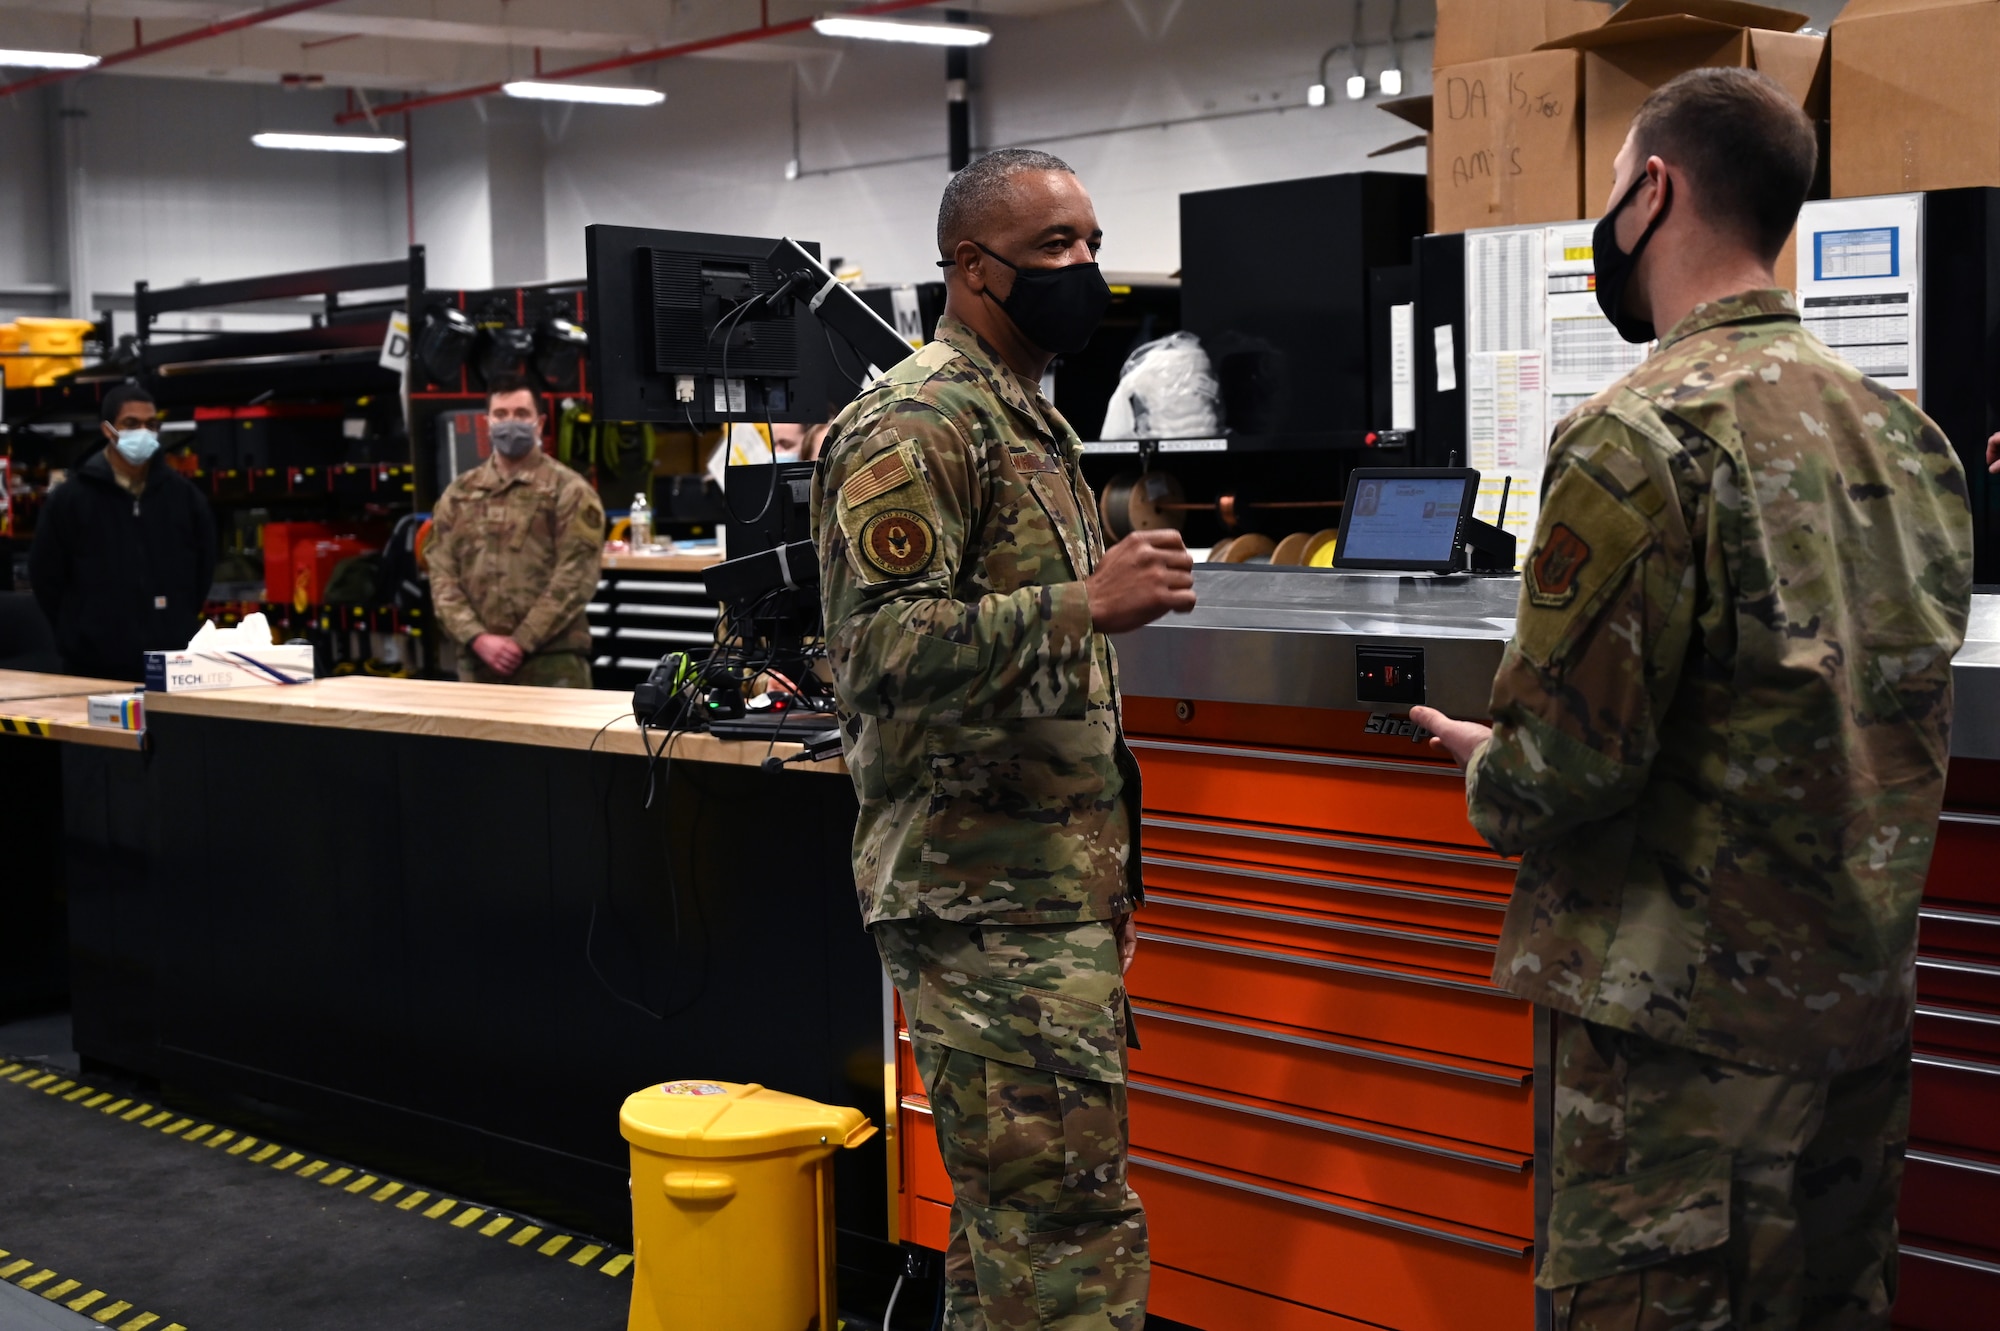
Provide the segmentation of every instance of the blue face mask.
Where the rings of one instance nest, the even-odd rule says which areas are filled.
[[[146,464],[157,450],[159,443],[158,435],[151,429],[118,430],[115,446],[120,455],[128,462],[136,466]]]

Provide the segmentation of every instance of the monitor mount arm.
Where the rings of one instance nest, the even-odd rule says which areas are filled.
[[[910,356],[913,346],[810,253],[787,236],[773,248],[767,260],[781,277],[778,285],[747,312],[751,317],[788,315],[794,302],[804,301],[810,313],[834,333],[838,333],[877,373]]]

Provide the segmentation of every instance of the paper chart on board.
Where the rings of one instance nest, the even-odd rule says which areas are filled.
[[[1546,457],[1544,354],[1537,349],[1472,354],[1468,367],[1468,465],[1479,471],[1480,481],[1473,514],[1515,534],[1524,555],[1538,511],[1539,482]]]
[[[1921,195],[1908,194],[1867,198],[1814,201],[1804,206],[1798,225],[1798,285],[1804,327],[1854,367],[1892,389],[1921,391],[1921,281],[1918,239],[1923,204]]]

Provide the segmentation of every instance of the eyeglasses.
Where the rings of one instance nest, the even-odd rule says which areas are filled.
[[[489,409],[489,419],[495,422],[510,421],[535,421],[539,414],[534,407],[516,407],[512,409],[496,406]]]

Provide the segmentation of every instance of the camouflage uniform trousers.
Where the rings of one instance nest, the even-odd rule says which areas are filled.
[[[1558,1013],[1553,1154],[1554,1198],[1548,1225],[1549,1252],[1536,1283],[1553,1291],[1555,1331],[1844,1331],[1887,1327],[1896,1287],[1897,1209],[1909,1123],[1910,1047],[1864,1068],[1823,1080],[1754,1068]]]
[[[1129,1135],[1124,1078],[1123,992],[1116,942],[1109,924],[999,925],[918,919],[877,922],[872,932],[910,1020],[915,1057],[932,1110],[935,1132],[955,1194],[946,1262],[947,1331],[1140,1331],[1150,1271],[1144,1211],[1126,1176]]]
[[[467,645],[460,649],[457,665],[460,681],[539,687],[588,689],[592,687],[591,667],[586,656],[578,652],[545,652],[527,656],[515,674],[503,677],[495,673]]]

